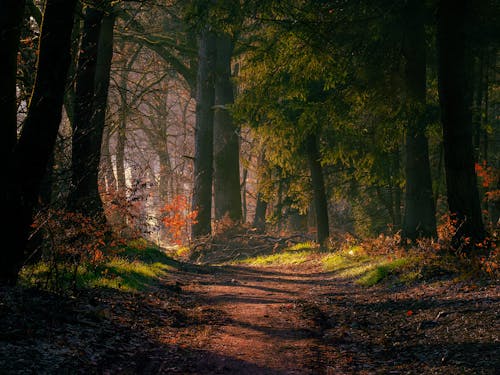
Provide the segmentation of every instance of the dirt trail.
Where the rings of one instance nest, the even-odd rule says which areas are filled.
[[[218,372],[248,374],[263,373],[304,374],[315,373],[323,367],[319,343],[322,333],[321,326],[316,323],[320,310],[315,311],[311,302],[316,300],[329,284],[329,280],[323,275],[291,270],[269,271],[262,269],[238,268],[224,268],[225,272],[215,275],[211,281],[202,280],[188,289],[202,297],[201,301],[209,306],[222,312],[220,322],[212,330],[208,344],[210,350],[224,357],[239,359],[233,363],[226,361],[211,363],[214,359],[209,356],[201,365],[199,370],[209,373]]]
[[[382,286],[363,288],[349,281],[336,278],[334,273],[323,273],[320,266],[313,261],[292,267],[269,268],[197,266],[179,263],[167,277],[146,292],[130,293],[104,289],[82,290],[77,296],[66,297],[33,289],[19,288],[0,290],[0,374],[237,374],[497,374],[500,367],[500,288],[494,284],[480,286],[472,282],[437,281],[408,287]]]
[[[424,373],[454,374],[461,373],[482,374],[496,374],[500,364],[498,312],[500,308],[499,289],[495,286],[481,287],[443,283],[410,288],[363,288],[318,271],[315,267],[303,266],[273,269],[242,267],[220,267],[210,275],[197,276],[184,289],[195,295],[202,308],[213,313],[202,346],[204,350],[190,372],[204,374],[373,374]]]

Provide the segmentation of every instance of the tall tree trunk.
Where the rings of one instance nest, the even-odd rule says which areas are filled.
[[[111,129],[109,125],[105,127],[104,131],[102,148],[101,152],[102,156],[102,172],[105,183],[106,188],[106,192],[109,196],[114,198],[117,190],[117,184],[112,161],[110,147]]]
[[[70,59],[71,34],[76,0],[46,0],[40,40],[35,86],[30,101],[27,115],[20,138],[15,148],[12,164],[8,170],[7,180],[10,181],[10,192],[1,199],[7,198],[3,205],[5,216],[10,219],[0,227],[0,236],[10,245],[4,247],[0,264],[0,283],[16,283],[23,260],[25,247],[33,220],[33,210],[36,205],[40,191],[40,184],[46,170],[48,161],[52,153],[61,119],[63,98]]]
[[[324,182],[323,172],[320,160],[321,158],[319,150],[317,136],[314,134],[310,134],[306,140],[306,149],[310,172],[312,185],[314,206],[316,215],[317,235],[317,241],[322,247],[329,236],[329,228],[328,207]]]
[[[242,209],[240,187],[239,152],[239,137],[237,129],[233,124],[232,117],[228,110],[227,106],[234,103],[234,88],[231,79],[231,61],[233,50],[233,44],[228,34],[216,36],[216,57],[215,96],[214,131],[214,195],[215,217],[218,221],[226,216],[238,223],[242,218]]]
[[[404,237],[413,241],[419,238],[437,237],[435,214],[427,137],[425,133],[427,124],[424,116],[426,103],[426,51],[424,24],[424,14],[423,3],[419,0],[410,0],[407,4],[405,11],[406,36],[404,45],[406,90],[409,102],[409,119],[406,132],[406,188],[403,233]]]
[[[466,237],[476,240],[481,240],[485,235],[475,172],[474,167],[474,156],[472,140],[471,85],[469,73],[470,63],[470,58],[468,50],[468,32],[466,24],[471,5],[471,0],[439,0],[437,24],[438,28],[437,38],[438,48],[438,76],[439,92],[443,130],[444,150],[448,205],[451,214],[457,221],[457,231],[454,238],[455,246],[460,245],[461,239]]]
[[[212,185],[213,169],[213,122],[214,116],[213,112],[214,98],[214,79],[216,52],[215,49],[215,35],[205,27],[199,39],[197,83],[196,99],[197,103],[196,108],[195,145],[194,176],[194,180],[192,208],[198,212],[197,221],[192,227],[192,233],[193,237],[203,236],[211,233]]]
[[[2,123],[0,127],[0,153],[1,160],[9,162],[12,156],[13,151],[17,141],[17,118],[16,85],[17,59],[20,35],[25,5],[23,0],[0,0],[0,46],[2,46],[0,50],[0,114]]]
[[[108,96],[112,62],[115,18],[114,10],[110,10],[110,12],[106,13],[103,18],[99,38],[96,72],[95,75],[95,96],[91,128],[95,129],[96,134],[94,136],[96,140],[95,147],[100,146],[99,150],[104,150],[108,154],[102,156],[109,158],[110,168],[108,173],[109,181],[112,186],[115,184],[114,175],[110,158],[109,149],[110,130],[106,128],[106,112],[108,101]],[[102,153],[99,151],[97,156],[92,160],[96,163],[91,167],[99,172],[99,163]],[[103,142],[107,142],[106,148],[103,147]]]
[[[104,216],[102,204],[97,185],[98,177],[98,170],[102,137],[102,128],[95,128],[94,115],[94,104],[96,92],[95,88],[97,65],[97,58],[99,47],[99,38],[103,16],[103,12],[92,7],[88,7],[85,14],[82,39],[78,63],[75,93],[72,145],[72,191],[69,204],[70,208],[85,215],[103,220]]]

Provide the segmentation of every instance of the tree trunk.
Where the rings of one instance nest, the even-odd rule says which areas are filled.
[[[216,52],[215,49],[215,35],[206,28],[199,37],[197,84],[196,99],[197,103],[196,108],[195,145],[194,178],[192,209],[198,211],[197,221],[192,227],[192,233],[193,237],[203,236],[211,233],[212,185],[213,167],[213,122],[214,116],[213,112],[214,98],[214,79]]]
[[[70,56],[71,33],[76,0],[47,0],[45,5],[38,57],[36,81],[30,101],[28,112],[21,135],[15,149],[11,168],[8,168],[7,180],[11,182],[11,191],[1,199],[7,198],[3,205],[5,216],[10,219],[0,227],[0,235],[9,245],[4,247],[0,264],[0,283],[15,284],[23,261],[24,252],[33,219],[33,210],[36,205],[40,191],[40,184],[46,170],[48,161],[53,151],[62,114],[62,107]]]
[[[111,68],[113,53],[113,47],[115,15],[112,9],[111,12],[104,15],[102,22],[99,38],[96,73],[95,76],[95,96],[92,121],[91,127],[93,128],[96,134],[94,136],[96,141],[95,147],[99,146],[98,156],[93,159],[95,163],[92,167],[99,175],[100,165],[100,159],[107,159],[104,161],[107,166],[107,179],[113,193],[116,191],[116,182],[114,176],[112,164],[109,152],[109,147],[110,131],[106,127],[106,113],[108,98]],[[99,183],[96,177],[94,191],[98,190]],[[101,187],[107,191],[106,184]],[[102,155],[103,149],[106,154]],[[106,144],[104,148],[103,142]]]
[[[459,246],[462,238],[470,238],[474,240],[484,239],[485,233],[481,213],[480,203],[474,166],[474,156],[472,140],[471,88],[469,72],[470,64],[470,57],[468,53],[466,21],[470,10],[470,1],[464,0],[440,0],[438,11],[438,31],[437,35],[438,51],[438,76],[439,92],[443,130],[444,150],[448,205],[451,214],[457,221],[457,231],[454,237],[454,246]]]
[[[109,198],[113,197],[114,199],[117,189],[117,184],[112,161],[111,157],[110,146],[111,130],[109,124],[104,130],[103,142],[101,151],[102,157],[102,164],[101,173],[103,174],[103,178],[105,182],[106,190],[107,195],[108,193]]]
[[[12,156],[13,151],[17,141],[17,113],[16,90],[17,59],[20,35],[24,11],[25,2],[21,0],[2,0],[0,3],[0,43],[1,47],[0,52],[0,115],[2,119],[2,126],[0,126],[0,154],[1,160],[9,162]]]
[[[231,61],[233,49],[233,44],[229,35],[225,34],[216,37],[216,44],[217,56],[216,61],[215,94],[214,133],[214,193],[215,219],[219,220],[227,216],[233,221],[238,222],[242,220],[242,209],[240,187],[239,154],[239,140],[238,129],[234,126],[231,115],[226,107],[234,103],[234,89],[231,80]]]
[[[401,202],[402,190],[399,184],[400,172],[400,152],[399,147],[393,152],[393,172],[392,187],[391,187],[393,199],[394,223],[395,229],[397,230],[401,229],[402,218],[401,217]]]
[[[102,137],[102,128],[95,128],[94,117],[95,88],[97,65],[97,58],[99,47],[99,38],[103,16],[103,12],[92,7],[88,7],[85,14],[82,39],[78,63],[75,93],[72,145],[72,191],[69,204],[70,208],[87,216],[104,219],[103,209],[97,185],[98,177],[98,170]]]
[[[324,183],[324,180],[322,168],[320,160],[321,158],[318,147],[316,134],[312,134],[307,137],[306,142],[306,149],[311,176],[314,206],[316,215],[317,235],[317,241],[322,247],[329,236],[329,228],[328,207]]]
[[[427,125],[425,121],[426,91],[426,52],[424,24],[424,14],[423,5],[420,0],[410,0],[405,10],[406,36],[404,46],[406,90],[409,103],[409,119],[406,132],[406,182],[405,209],[403,231],[403,237],[413,241],[419,238],[437,237],[435,213],[429,157],[428,142],[425,132]]]
[[[128,72],[124,71],[121,78],[120,87],[121,94],[120,112],[117,135],[116,154],[116,169],[118,193],[122,198],[126,198],[126,191],[127,187],[126,182],[125,165],[125,161],[126,133],[128,112],[127,93],[127,78]]]
[[[264,201],[261,193],[258,193],[253,224],[254,227],[261,231],[265,231],[265,224],[267,207],[268,203]]]
[[[268,204],[263,198],[263,195],[261,191],[261,181],[264,177],[263,176],[263,171],[267,166],[267,162],[265,156],[265,151],[263,148],[260,153],[259,168],[260,169],[259,178],[257,186],[257,197],[256,202],[255,213],[253,223],[254,227],[261,231],[265,231],[266,215]]]

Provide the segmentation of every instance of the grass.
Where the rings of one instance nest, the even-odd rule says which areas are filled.
[[[268,266],[291,265],[298,265],[306,262],[311,259],[311,255],[317,252],[317,245],[312,242],[305,242],[303,243],[295,244],[281,252],[253,257],[237,261],[236,264],[245,264],[255,266]]]
[[[418,269],[422,259],[414,256],[410,256],[388,260],[387,256],[370,256],[359,246],[354,246],[340,252],[329,254],[322,258],[322,263],[324,271],[333,272],[338,278],[349,278],[354,279],[357,284],[369,287],[392,278],[395,282],[410,283],[422,277]]]
[[[160,279],[171,271],[179,267],[178,263],[159,249],[136,242],[131,241],[127,246],[113,251],[113,255],[109,255],[101,262],[96,265],[82,263],[78,268],[70,266],[58,264],[57,269],[46,262],[41,262],[35,265],[25,267],[21,273],[21,282],[28,286],[38,285],[50,289],[69,289],[75,287],[79,289],[90,288],[106,288],[129,292],[136,292],[144,290],[158,283]]]

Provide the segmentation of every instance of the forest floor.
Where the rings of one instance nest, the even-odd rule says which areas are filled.
[[[325,272],[313,258],[299,265],[260,267],[241,265],[214,266],[177,263],[172,271],[145,292],[127,293],[109,289],[87,289],[69,297],[19,287],[0,290],[0,374],[63,374],[67,373],[102,374],[498,374],[500,367],[500,286],[492,283],[460,282],[444,279],[410,285],[379,285],[367,288],[355,284],[352,280],[338,277],[337,272]]]

